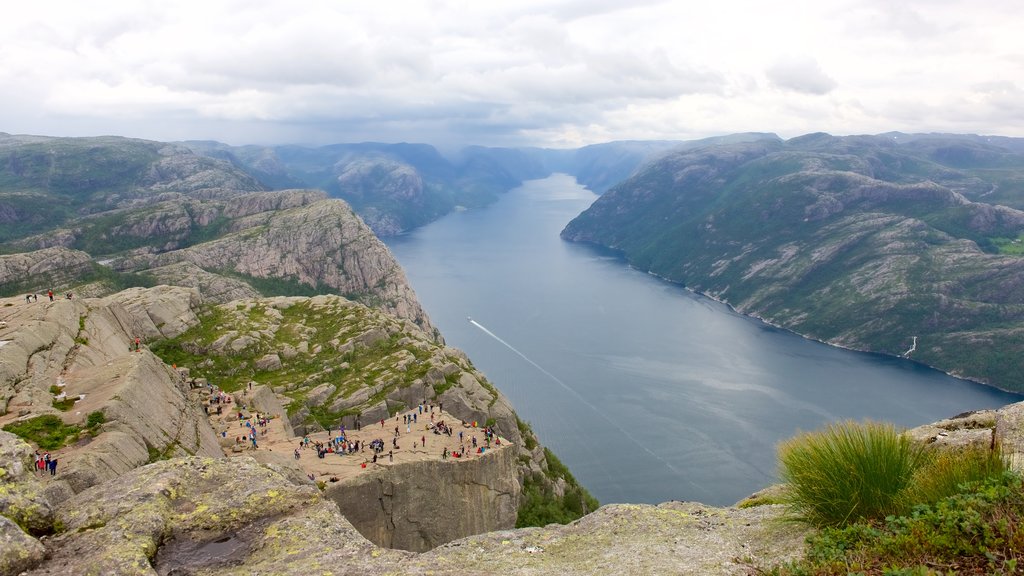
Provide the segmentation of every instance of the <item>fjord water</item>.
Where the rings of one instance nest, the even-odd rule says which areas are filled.
[[[487,208],[457,212],[389,243],[422,303],[450,345],[460,348],[511,400],[518,413],[601,502],[660,502],[675,499],[727,506],[776,480],[775,448],[781,439],[843,419],[874,419],[911,427],[971,410],[998,407],[1022,397],[954,378],[906,360],[838,349],[804,339],[733,312],[728,307],[627,266],[623,260],[594,248],[561,241],[559,231],[597,198],[566,175],[527,182]]]

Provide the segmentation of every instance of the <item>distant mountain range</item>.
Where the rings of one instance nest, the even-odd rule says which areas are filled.
[[[785,141],[777,138],[677,149],[646,165],[630,178],[612,188],[563,229],[563,239],[592,243],[620,251],[633,265],[728,303],[737,309],[806,336],[840,346],[908,357],[949,372],[1011,390],[1024,391],[1024,202],[1024,139],[890,133],[874,136],[835,137],[816,133]]]
[[[615,142],[567,150],[470,147],[446,156],[429,145],[365,143],[312,147],[230,146],[214,142],[163,143],[115,137],[57,138],[0,134],[0,255],[0,294],[15,294],[55,285],[73,287],[84,295],[104,295],[126,286],[166,283],[198,287],[207,300],[226,301],[239,297],[339,293],[432,327],[384,245],[362,228],[352,209],[380,236],[404,233],[459,208],[485,205],[525,180],[565,171],[604,196],[566,227],[562,237],[619,250],[631,263],[803,335],[841,346],[908,357],[950,372],[1008,389],[1024,390],[1024,149],[1024,139],[943,134],[834,137],[816,133],[785,141],[772,134],[750,133],[686,142]]]

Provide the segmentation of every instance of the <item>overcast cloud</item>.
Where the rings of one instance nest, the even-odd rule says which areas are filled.
[[[446,146],[462,144],[573,146],[618,139],[687,139],[744,131],[774,132],[786,138],[818,130],[836,134],[945,131],[1024,136],[1024,7],[1018,0],[830,0],[681,2],[597,0],[379,1],[336,0],[278,1],[111,1],[49,0],[8,5],[0,28],[0,131],[65,136],[116,134],[161,140],[214,139],[232,143],[322,143],[370,140],[429,142]]]

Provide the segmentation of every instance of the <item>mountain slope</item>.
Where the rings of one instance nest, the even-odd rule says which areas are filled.
[[[393,256],[346,203],[314,190],[265,191],[265,187],[230,159],[205,156],[179,145],[121,138],[53,138],[2,135],[0,143],[0,193],[0,218],[6,219],[0,233],[0,256],[0,294],[71,292],[80,296],[101,296],[131,286],[150,286],[160,282],[198,288],[206,299],[221,301],[258,295],[305,295],[339,293],[413,321],[429,333],[435,332]]]
[[[1007,147],[971,146],[980,156],[955,166],[933,151],[936,138],[851,137],[839,138],[817,134],[782,142],[762,141],[683,150],[660,159],[603,196],[562,231],[564,239],[594,243],[621,251],[632,264],[722,300],[740,310],[809,337],[846,347],[900,355],[918,344],[909,357],[947,371],[1009,389],[1024,391],[1024,262],[1016,255],[987,253],[1012,244],[1024,230],[1024,214],[1016,209],[969,200],[997,178],[1002,185],[1012,180],[1005,172],[1024,173],[1024,156]],[[996,161],[1002,168],[994,177],[985,164]],[[946,141],[973,143],[973,138],[945,137]],[[1002,192],[1015,198],[1024,197],[1023,189]]]

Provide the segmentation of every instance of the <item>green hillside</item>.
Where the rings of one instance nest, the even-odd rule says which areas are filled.
[[[900,355],[918,343],[910,358],[950,372],[1012,390],[1024,390],[1024,265],[1017,240],[1024,231],[1024,211],[985,202],[994,188],[1013,205],[1024,203],[1024,167],[1024,154],[977,137],[887,135],[837,138],[821,133],[783,141],[765,140],[681,150],[652,163],[634,177],[613,188],[563,230],[563,238],[618,249],[634,265],[725,301],[742,311],[807,336],[845,347]]]

